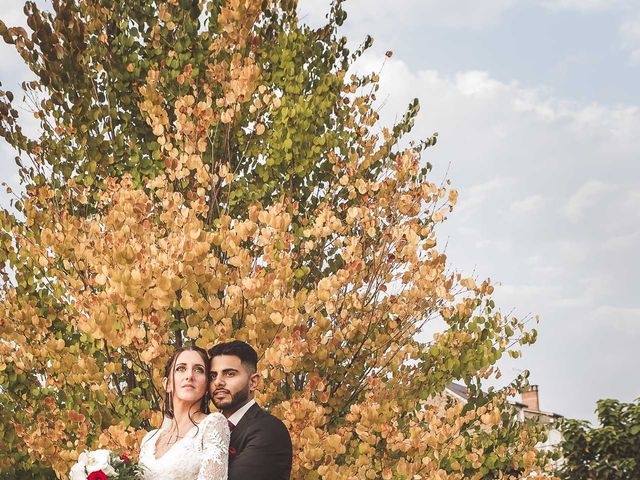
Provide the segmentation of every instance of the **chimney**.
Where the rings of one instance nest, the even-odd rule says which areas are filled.
[[[521,399],[522,403],[526,405],[530,410],[536,411],[540,411],[539,404],[538,385],[530,385],[529,390],[523,391],[521,395]]]

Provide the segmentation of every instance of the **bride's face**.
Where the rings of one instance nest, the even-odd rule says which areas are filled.
[[[168,378],[168,387],[172,393],[174,401],[179,400],[191,403],[194,403],[201,399],[205,394],[207,386],[207,373],[201,356],[196,351],[184,351],[176,358],[172,373],[172,378]]]

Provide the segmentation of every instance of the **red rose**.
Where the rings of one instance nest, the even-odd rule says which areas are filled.
[[[237,451],[235,448],[231,447],[229,449],[229,454],[232,455],[236,455]]]
[[[123,454],[119,456],[121,457],[120,458],[123,462],[128,463],[130,462],[130,458],[127,455]]]
[[[98,470],[93,472],[88,475],[87,480],[108,480],[107,476],[102,470]]]

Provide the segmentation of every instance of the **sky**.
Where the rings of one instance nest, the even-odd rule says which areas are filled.
[[[381,71],[381,115],[384,126],[400,118],[411,99],[418,96],[422,108],[412,135],[422,139],[438,131],[438,144],[424,153],[424,160],[433,163],[433,179],[449,178],[460,194],[458,207],[439,231],[439,243],[445,245],[451,269],[496,282],[495,299],[504,312],[521,317],[539,317],[537,343],[525,349],[522,360],[501,362],[504,384],[526,368],[531,372],[530,381],[540,387],[540,408],[574,418],[593,420],[596,400],[609,397],[629,402],[640,396],[637,370],[640,360],[640,290],[635,275],[640,269],[640,181],[640,1],[634,0],[439,0],[347,0],[348,18],[341,31],[355,47],[370,33],[375,44],[354,67],[361,72]],[[17,55],[0,41],[0,88],[16,91],[18,82],[30,78]],[[328,0],[302,0],[298,8],[302,21],[320,26],[328,9]],[[13,153],[0,141],[0,181],[18,187]],[[24,24],[19,1],[4,3],[0,17],[8,24]],[[7,205],[7,196],[0,194],[0,204]],[[389,60],[384,55],[387,50],[395,52]],[[32,129],[35,121],[24,115]]]
[[[445,244],[451,269],[496,282],[495,299],[503,312],[534,319],[529,324],[540,332],[536,345],[524,348],[522,360],[500,362],[504,384],[525,369],[530,371],[530,382],[539,386],[541,409],[574,418],[593,420],[596,400],[609,397],[629,402],[640,396],[640,383],[637,371],[640,359],[640,287],[635,276],[640,269],[640,143],[640,2],[605,0],[400,0],[394,2],[347,0],[348,17],[341,31],[355,47],[369,33],[375,44],[355,66],[360,72],[381,71],[382,123],[389,124],[401,117],[411,98],[418,97],[422,108],[412,136],[422,139],[438,131],[438,143],[422,157],[433,164],[434,179],[449,178],[460,194],[458,206],[439,232],[439,244]],[[320,25],[327,10],[325,2],[303,0],[298,8],[301,18],[311,25]],[[385,60],[385,51],[393,50],[393,58]]]

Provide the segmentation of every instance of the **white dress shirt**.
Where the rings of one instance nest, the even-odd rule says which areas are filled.
[[[256,403],[254,398],[249,401],[245,405],[235,412],[229,417],[228,416],[228,421],[232,423],[236,427],[238,424],[249,409]]]

